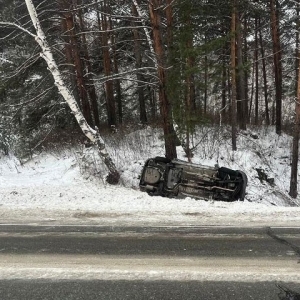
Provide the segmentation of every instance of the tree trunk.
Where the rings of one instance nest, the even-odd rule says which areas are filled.
[[[191,138],[193,124],[192,123],[192,112],[193,114],[192,106],[194,95],[194,89],[193,78],[192,74],[189,74],[186,79],[186,131],[186,141],[184,149],[189,162],[191,162],[192,154],[190,146],[190,136]],[[192,67],[192,61],[191,57],[187,57],[187,67],[188,73],[190,73],[189,69]],[[187,45],[188,48],[192,45]]]
[[[103,12],[105,12],[101,14],[101,19],[102,39],[102,45],[103,57],[104,71],[107,78],[105,82],[106,94],[107,113],[108,121],[108,126],[116,126],[116,112],[114,94],[113,80],[109,78],[111,76],[112,70],[110,53],[109,36],[107,31],[109,28],[108,12],[109,12],[108,6],[106,0],[104,0],[103,5]]]
[[[221,97],[222,101],[221,108],[221,118],[222,122],[226,121],[226,117],[227,93],[227,77],[228,61],[226,60],[227,54],[226,56],[226,51],[227,47],[225,48],[223,48],[222,63],[222,88]]]
[[[146,124],[147,122],[146,104],[145,101],[144,90],[143,85],[144,87],[144,82],[142,74],[138,71],[142,66],[142,59],[141,40],[141,36],[138,28],[136,28],[133,23],[134,46],[134,50],[136,62],[135,67],[136,65],[137,71],[136,75],[137,79],[137,85],[138,99],[140,114],[140,121],[142,124]],[[138,13],[135,5],[132,5],[132,12],[135,17],[138,17]]]
[[[159,96],[160,108],[163,121],[163,129],[164,133],[166,157],[170,159],[177,158],[176,146],[175,141],[176,136],[173,125],[171,106],[170,102],[167,96],[166,89],[166,74],[164,66],[164,52],[160,29],[161,23],[158,9],[162,5],[161,0],[154,0],[151,2],[149,2],[149,7],[150,19],[153,31],[153,38],[154,50],[156,55],[157,61],[157,70],[159,81]]]
[[[205,53],[204,60],[204,105],[203,112],[205,116],[207,112],[208,93],[208,59],[206,54]]]
[[[296,198],[298,193],[297,192],[298,170],[299,145],[300,125],[300,79],[299,81],[300,75],[300,63],[298,66],[298,75],[297,90],[297,94],[295,106],[295,114],[296,112],[294,124],[293,138],[292,159],[291,171],[290,188],[289,195],[294,198]],[[298,56],[297,54],[298,62],[300,62],[300,52],[298,49]]]
[[[297,81],[296,97],[295,106],[295,115],[294,126],[293,137],[292,158],[291,173],[289,194],[292,198],[296,198],[298,194],[297,190],[298,174],[299,147],[300,127],[300,60],[299,37],[299,32],[300,24],[297,20],[296,29],[296,45],[299,47],[295,50],[297,51],[296,60],[297,64],[298,62],[296,75]],[[300,1],[298,0],[296,6],[297,11],[297,15],[299,15],[299,7]]]
[[[75,30],[74,17],[72,13],[66,13],[65,15],[67,24],[68,32],[70,33],[70,37],[72,48],[72,52],[75,66],[77,82],[77,87],[78,87],[83,114],[89,125],[93,125],[93,121],[89,102],[88,98],[87,89],[84,76],[84,72],[82,62],[80,55],[79,43],[77,38],[76,35]]]
[[[275,83],[275,90],[276,112],[275,110],[276,116],[276,132],[279,136],[281,134],[282,126],[282,72],[281,51],[280,38],[279,27],[278,4],[278,0],[270,0],[271,25],[271,29],[273,44],[273,57],[274,61]]]
[[[120,79],[119,80],[118,78],[114,80],[114,83],[116,91],[116,101],[118,109],[118,118],[119,124],[122,124],[123,122],[123,110],[122,95]],[[117,53],[115,45],[113,47],[113,54],[114,72],[115,74],[119,74],[119,70],[118,63]]]
[[[237,65],[238,63],[237,70],[238,68],[237,77],[237,83],[238,99],[237,103],[238,119],[239,126],[242,130],[246,130],[247,117],[246,108],[247,103],[245,86],[246,87],[245,81],[245,77],[243,57],[243,48],[242,37],[243,33],[240,18],[238,13],[235,15],[237,16],[236,21],[236,30],[237,32],[236,37],[237,37],[236,41],[237,55]]]
[[[300,0],[296,0],[296,14],[297,18],[296,25],[296,34],[295,43],[296,47],[295,54],[296,59],[295,60],[295,75],[296,79],[295,84],[295,94],[297,98],[298,83],[299,77],[299,62],[298,51],[300,44],[300,32],[299,34],[300,27],[300,23],[299,19],[300,15]]]
[[[251,119],[252,114],[253,104],[253,99],[255,84],[254,86],[255,80],[255,52],[254,50],[253,57],[252,70],[251,75],[252,73],[252,78],[251,82],[252,82],[251,86],[250,95],[250,100],[248,113],[248,117],[252,124],[252,117]]]
[[[191,29],[190,29],[185,33],[187,34],[185,47],[187,52],[186,62],[185,63],[186,73],[185,86],[186,84],[185,90],[186,88],[185,100],[186,108],[185,106],[186,116],[185,114],[186,120],[186,141],[184,149],[189,162],[191,162],[192,153],[190,146],[190,140],[193,129],[193,121],[195,90],[194,77],[191,71],[195,63],[194,58],[192,54],[193,46],[193,33]],[[188,15],[184,25],[188,28],[192,28],[191,23],[190,15]]]
[[[87,121],[84,117],[80,110],[78,105],[74,97],[69,90],[64,82],[47,41],[44,33],[40,24],[37,13],[33,4],[32,0],[25,0],[26,5],[33,24],[35,28],[36,32],[35,39],[41,48],[42,51],[41,56],[46,62],[51,73],[54,79],[55,84],[57,87],[60,93],[69,106],[83,132],[90,141],[96,144],[98,148],[99,154],[106,166],[108,167],[109,173],[107,180],[109,183],[116,184],[119,182],[120,175],[107,151],[103,140],[98,131],[91,128]]]
[[[78,12],[80,23],[81,31],[82,45],[84,56],[84,60],[87,71],[85,75],[86,81],[87,81],[86,85],[88,94],[90,98],[90,102],[92,110],[93,120],[94,118],[94,123],[99,129],[100,125],[100,121],[98,108],[98,104],[97,95],[96,91],[92,74],[92,69],[87,45],[87,41],[85,31],[85,26],[84,21],[81,10],[79,8]]]
[[[148,96],[150,100],[150,106],[151,116],[152,120],[155,120],[156,119],[157,109],[157,105],[156,101],[155,92],[151,86],[148,86],[148,95],[150,96]]]
[[[237,105],[236,101],[237,96],[236,89],[236,0],[232,0],[232,9],[231,30],[231,99],[231,111],[232,121],[231,119],[232,125],[232,150],[235,151],[237,150]]]
[[[115,95],[115,101],[117,105],[117,112],[119,125],[123,123],[123,110],[122,95],[121,82],[118,75],[119,73],[119,62],[117,53],[116,38],[116,34],[112,33],[111,36],[112,61],[114,74],[118,77],[113,80],[113,85],[115,88],[116,97]],[[110,28],[114,27],[113,26],[111,18],[110,19]]]
[[[266,124],[267,126],[270,125],[270,117],[268,101],[268,87],[267,82],[266,63],[265,52],[264,47],[261,29],[261,19],[262,18],[258,17],[259,36],[260,52],[261,50],[262,64],[263,82],[264,97],[265,107],[265,112]]]
[[[169,52],[173,50],[173,13],[172,4],[173,0],[166,0],[166,4],[167,4],[165,11],[166,16],[167,28],[167,44],[168,50]]]
[[[255,74],[255,125],[258,125],[259,105],[259,75],[258,52],[258,20],[256,16],[255,19],[255,45],[254,56]]]
[[[248,85],[249,73],[248,68],[243,68],[244,72],[244,82],[245,88],[244,86],[245,92],[244,111],[246,125],[247,124],[249,123],[249,98],[248,94],[249,90]],[[247,17],[245,17],[244,20],[244,26],[243,31],[244,29],[244,35],[243,60],[245,66],[249,65],[248,64],[248,44],[247,40],[248,32],[248,26]]]
[[[77,87],[76,77],[75,66],[74,68],[72,49],[72,44],[69,36],[67,33],[68,31],[66,19],[64,15],[63,15],[61,23],[62,27],[63,37],[65,41],[64,50],[65,48],[66,63],[68,67],[69,75],[71,84],[71,88],[73,92],[75,98],[78,104],[80,104],[80,99]]]

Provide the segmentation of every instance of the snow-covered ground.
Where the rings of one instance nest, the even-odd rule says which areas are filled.
[[[255,131],[240,133],[238,141],[238,151],[233,153],[230,149],[230,136],[228,132],[209,128],[199,130],[194,143],[200,142],[195,151],[193,162],[209,165],[217,164],[244,171],[248,177],[246,201],[230,203],[207,200],[198,200],[190,198],[176,199],[149,196],[138,189],[138,178],[145,160],[150,157],[164,154],[164,149],[158,130],[147,128],[124,136],[117,134],[107,142],[109,150],[122,174],[122,183],[116,187],[105,183],[105,169],[92,149],[63,149],[41,153],[24,163],[12,155],[0,157],[0,211],[1,223],[64,224],[124,225],[179,226],[195,226],[210,225],[233,226],[300,226],[300,199],[290,199],[288,193],[290,170],[290,155],[291,139],[288,135],[277,136],[273,127]],[[274,185],[259,180],[257,169],[262,169],[269,177],[274,178]],[[185,159],[183,151],[178,147],[179,158]]]

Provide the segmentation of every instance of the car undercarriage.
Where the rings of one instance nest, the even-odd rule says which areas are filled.
[[[162,157],[155,157],[147,160],[143,168],[139,185],[141,190],[146,192],[150,195],[156,196],[175,197],[184,197],[188,196],[193,198],[210,199],[224,201],[234,201],[239,200],[243,201],[245,196],[247,181],[247,177],[244,172],[223,167],[213,167],[190,163],[176,159],[172,160]]]

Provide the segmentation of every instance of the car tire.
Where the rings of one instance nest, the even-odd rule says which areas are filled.
[[[166,163],[166,164],[171,162],[171,160],[165,157],[155,157],[154,160],[155,162],[159,162]]]

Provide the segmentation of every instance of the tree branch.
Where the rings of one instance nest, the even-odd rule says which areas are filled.
[[[36,35],[30,32],[30,31],[23,27],[15,23],[9,22],[0,22],[0,25],[15,27],[26,33],[35,38],[36,38]]]

